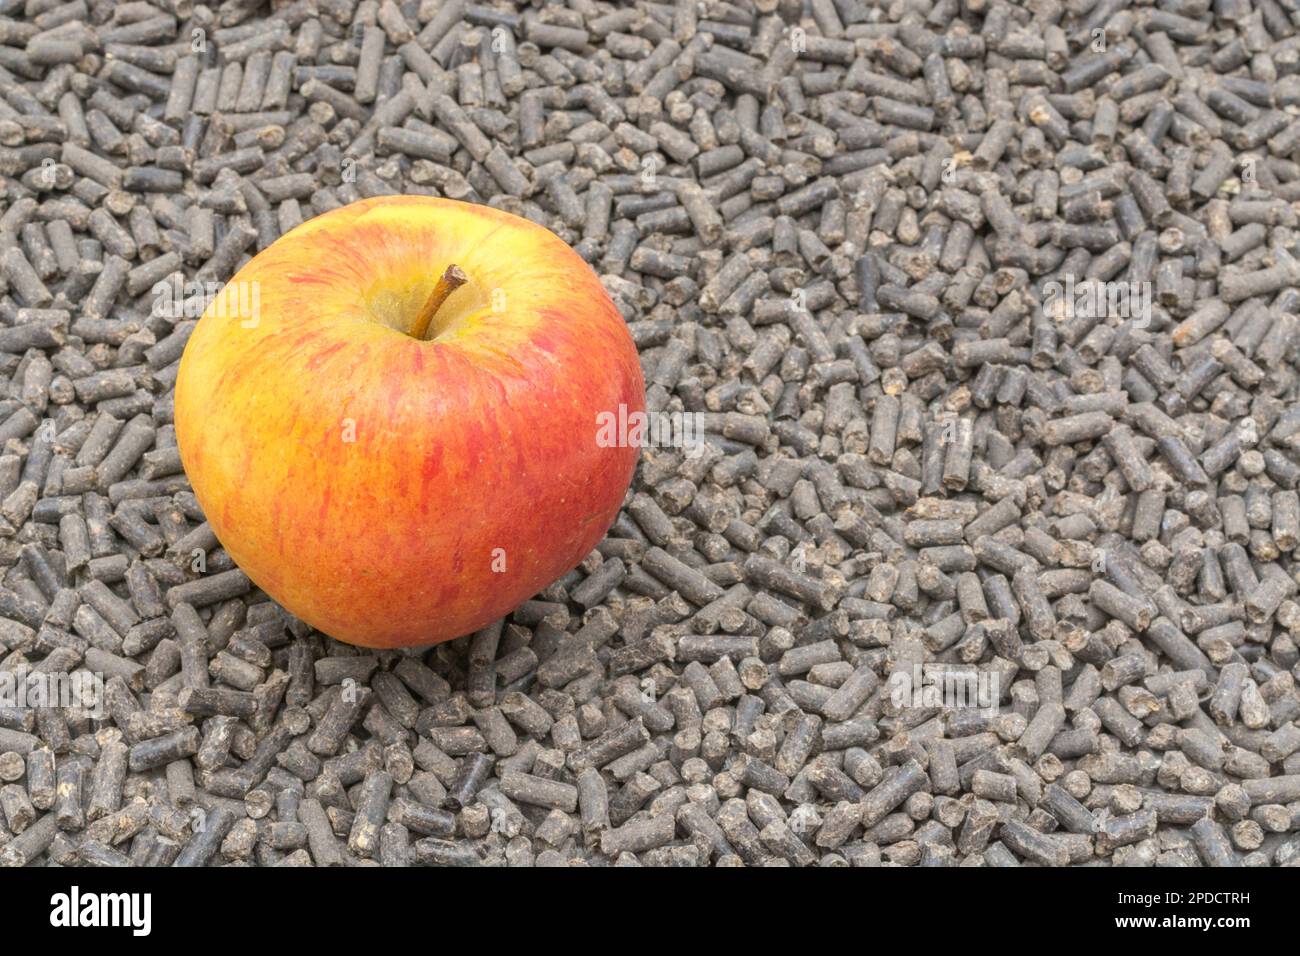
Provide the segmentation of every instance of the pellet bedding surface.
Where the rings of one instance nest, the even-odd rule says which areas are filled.
[[[895,0],[475,3],[456,0],[0,1],[0,677],[11,690],[23,673],[102,676],[101,706],[0,706],[0,865],[1296,866],[1300,859],[1297,547],[1300,537],[1296,223],[1300,188],[1300,7],[1295,0]],[[600,274],[640,349],[656,433],[610,534],[579,568],[484,632],[432,648],[374,653],[338,644],[293,619],[256,589],[219,546],[183,475],[171,417],[179,357],[205,300],[249,257],[304,220],[360,198],[399,193],[448,196],[503,208],[553,228]],[[185,308],[160,309],[159,283],[181,290]]]

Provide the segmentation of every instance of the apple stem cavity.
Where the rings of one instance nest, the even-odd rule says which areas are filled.
[[[457,265],[453,264],[448,266],[438,281],[417,317],[409,333],[416,340],[425,340],[435,314],[449,296],[468,281],[468,277]]]

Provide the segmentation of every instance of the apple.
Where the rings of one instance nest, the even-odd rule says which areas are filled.
[[[638,458],[637,442],[598,440],[598,422],[625,407],[628,415],[644,412],[643,374],[626,324],[589,266],[557,236],[539,225],[486,206],[415,195],[362,200],[303,223],[253,258],[206,308],[184,350],[175,390],[175,424],[181,457],[198,500],[220,544],[257,585],[293,614],[333,638],[370,648],[430,644],[471,633],[504,615],[577,565],[599,543],[621,506]]]

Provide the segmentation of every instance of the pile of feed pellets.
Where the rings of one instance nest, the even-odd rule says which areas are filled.
[[[1300,594],[1297,204],[1300,200],[1300,4],[1293,0],[709,0],[536,3],[452,0],[0,0],[0,691],[40,677],[91,678],[73,703],[0,704],[0,864],[7,866],[1294,866],[1300,863]],[[693,440],[646,447],[623,509],[595,553],[502,621],[462,640],[400,651],[354,649],[316,632],[268,600],[220,548],[183,473],[172,417],[178,362],[204,302],[249,258],[308,218],[386,193],[441,196],[487,204],[551,227],[600,275],[640,350],[651,414],[697,427]]]

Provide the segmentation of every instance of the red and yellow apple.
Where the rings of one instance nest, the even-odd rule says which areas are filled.
[[[499,618],[571,569],[598,543],[618,512],[639,453],[631,444],[597,440],[600,416],[644,410],[644,385],[636,350],[621,316],[586,263],[559,238],[539,225],[485,206],[409,195],[362,200],[301,224],[251,260],[207,307],[183,353],[175,394],[175,423],[182,459],[199,503],[223,547],[256,584],[302,620],[336,639],[372,648],[435,643],[469,633]],[[439,280],[454,265],[466,279],[458,289]],[[423,338],[417,332],[436,306]]]

